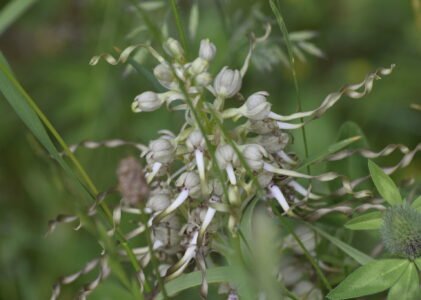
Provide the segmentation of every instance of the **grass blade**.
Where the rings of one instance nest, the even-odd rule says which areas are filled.
[[[12,0],[1,10],[0,15],[0,35],[28,9],[31,8],[29,7],[37,1],[35,0]]]

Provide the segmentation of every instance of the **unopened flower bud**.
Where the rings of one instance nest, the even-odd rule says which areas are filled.
[[[129,157],[122,160],[119,165],[117,170],[118,180],[118,186],[121,193],[125,202],[131,205],[136,205],[141,201],[147,198],[149,194],[149,187],[147,183],[141,166],[137,159],[133,157]]]
[[[189,136],[186,141],[186,145],[189,150],[192,151],[197,150],[195,149],[203,150],[205,147],[205,141],[203,136],[200,130],[194,130]]]
[[[273,132],[280,129],[279,128],[275,120],[269,119],[265,119],[263,120],[250,120],[250,131],[259,134],[268,134]]]
[[[226,169],[229,164],[234,165],[238,164],[238,159],[237,155],[231,145],[227,144],[219,145],[216,151],[216,157],[218,164],[221,169]]]
[[[259,185],[263,188],[267,187],[272,181],[273,179],[273,173],[267,172],[266,171],[258,174],[257,178]]]
[[[153,111],[161,107],[163,103],[163,101],[159,96],[157,93],[149,91],[145,92],[144,92],[139,95],[135,97],[134,101],[132,104],[132,110],[135,112],[141,112],[143,111],[148,112]]]
[[[183,60],[184,56],[184,51],[180,43],[176,40],[172,38],[170,38],[164,43],[163,47],[166,53],[177,60]]]
[[[175,150],[173,145],[170,140],[162,138],[158,139],[150,142],[149,147],[151,155],[151,157],[154,161],[159,162],[164,164],[169,163],[173,161],[174,157]]]
[[[155,212],[164,210],[166,208],[170,205],[171,199],[169,191],[160,189],[153,191],[146,205],[146,207],[151,209],[151,210]]]
[[[204,72],[197,75],[194,80],[196,85],[201,87],[205,87],[211,84],[212,80],[212,78],[211,74],[207,72]]]
[[[202,39],[204,40],[201,40],[199,52],[199,57],[207,61],[211,61],[214,57],[216,53],[216,46],[207,39]]]
[[[208,61],[205,60],[199,57],[200,58],[196,58],[192,63],[189,70],[192,75],[197,75],[206,71],[207,71],[209,65]]]
[[[162,219],[161,222],[153,227],[153,241],[161,241],[165,248],[166,246],[165,252],[172,253],[177,251],[179,247],[173,247],[180,243],[180,235],[178,234],[181,227],[181,225],[178,217],[174,215],[170,215]]]
[[[277,153],[277,152],[282,150],[286,147],[289,142],[290,139],[288,134],[283,132],[282,132],[278,134],[266,135],[261,135],[259,140],[259,144],[260,144],[270,153]]]
[[[174,79],[175,79],[172,72],[170,68],[167,64],[163,63],[161,63],[155,67],[153,71],[154,75],[159,82],[166,88],[170,88],[173,83],[174,83]]]
[[[245,146],[242,152],[244,157],[244,158],[249,166],[252,170],[258,171],[262,170],[264,165],[264,161],[263,159],[266,154],[264,148],[259,145],[255,144],[251,144]]]
[[[240,72],[237,70],[232,70],[224,67],[219,73],[216,77],[214,83],[214,87],[217,95],[223,98],[230,98],[237,94],[241,88],[242,80]]]
[[[245,105],[246,111],[245,113],[248,118],[254,120],[262,120],[266,118],[269,114],[271,110],[271,105],[267,100],[266,98],[269,94],[266,92],[262,91],[253,94],[247,98]]]
[[[191,172],[186,172],[180,175],[175,184],[176,184],[177,187],[181,187],[187,189],[190,197],[195,198],[196,198],[201,195],[200,194],[201,189],[200,188],[200,180],[199,176],[196,172],[190,171]]]
[[[223,195],[223,189],[222,185],[220,181],[216,179],[213,179],[209,181],[208,186],[210,194],[215,196],[220,197]]]

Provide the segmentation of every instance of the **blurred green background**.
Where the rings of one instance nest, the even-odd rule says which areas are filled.
[[[116,138],[145,143],[157,136],[157,129],[177,129],[180,125],[184,115],[163,110],[145,114],[133,114],[130,109],[131,100],[140,92],[153,88],[142,75],[127,71],[125,66],[110,66],[103,62],[94,67],[87,64],[93,55],[145,41],[151,36],[142,29],[142,17],[130,6],[137,1],[60,1],[44,0],[35,2],[0,35],[0,47],[23,86],[36,101],[68,143],[72,144],[85,140],[100,140]],[[421,13],[418,0],[343,0],[327,1],[305,0],[282,0],[281,6],[289,31],[313,30],[319,33],[313,41],[327,56],[323,59],[307,56],[307,62],[297,62],[297,72],[304,109],[313,109],[331,92],[338,90],[342,85],[361,81],[367,73],[381,66],[397,65],[392,75],[376,82],[372,93],[360,100],[344,99],[324,116],[307,127],[310,153],[321,151],[337,139],[339,126],[346,121],[354,121],[362,127],[372,150],[378,150],[392,143],[403,143],[412,149],[421,140],[421,112],[410,108],[411,103],[421,103]],[[98,255],[99,247],[88,233],[73,231],[70,225],[61,226],[49,238],[44,238],[48,221],[60,213],[71,213],[89,204],[74,188],[73,184],[43,151],[6,101],[0,97],[0,299],[45,299],[49,297],[52,285],[58,277],[79,270],[86,261]],[[212,68],[214,74],[223,66],[240,67],[247,51],[247,34],[251,30],[262,34],[262,25],[252,19],[257,10],[269,19],[273,17],[266,1],[237,0],[233,1],[199,1],[200,21],[195,38],[189,42],[192,49],[197,50],[200,39],[209,37],[218,47],[218,58]],[[287,114],[296,110],[296,96],[290,70],[280,63],[269,70],[260,70],[253,65],[245,79],[242,92],[246,95],[259,90],[268,90],[276,112]],[[131,148],[114,149],[78,150],[77,155],[101,191],[116,184],[115,169],[119,159],[129,154],[137,154]],[[151,12],[149,16],[156,21],[168,24],[169,35],[177,37],[168,4],[164,2],[164,6]],[[111,280],[92,294],[92,299],[113,299],[125,297]],[[419,154],[410,166],[398,173],[395,178],[402,179],[411,177],[419,180],[421,175]],[[192,1],[181,0],[183,23],[187,26]],[[82,282],[78,281],[76,285],[64,289],[62,299],[70,299]],[[383,165],[390,165],[399,161],[399,155],[380,160]],[[303,153],[299,134],[295,140],[296,151]],[[154,64],[148,58],[144,64],[150,71]],[[281,36],[276,24],[273,29],[274,36]],[[7,2],[1,2],[0,9],[5,9]]]

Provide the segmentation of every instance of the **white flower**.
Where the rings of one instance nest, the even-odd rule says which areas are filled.
[[[189,150],[192,151],[198,149],[202,150],[205,149],[205,144],[206,146],[205,140],[200,130],[194,130],[189,136],[186,141],[186,145]]]
[[[144,92],[139,95],[135,97],[134,101],[132,104],[132,110],[135,112],[141,112],[143,111],[148,112],[153,111],[161,107],[164,101],[161,99],[157,93],[149,91],[145,92]]]
[[[174,85],[175,81],[174,79],[175,79],[171,69],[170,68],[167,63],[161,63],[155,67],[153,71],[154,75],[159,82],[165,87],[169,89]]]
[[[192,171],[188,172],[186,172],[180,175],[176,182],[176,186],[188,190],[188,195],[193,198],[196,198],[200,196],[200,179],[197,173]]]
[[[149,145],[150,153],[151,158],[155,161],[164,164],[172,162],[174,158],[175,150],[173,145],[170,140],[163,138],[162,138],[155,140],[151,141]]]
[[[260,171],[263,169],[264,165],[264,161],[263,159],[267,154],[263,147],[259,145],[255,144],[249,144],[244,147],[242,152],[244,157],[244,158],[251,169],[255,171]]]
[[[218,146],[218,147],[215,154],[219,167],[226,170],[230,183],[234,185],[237,183],[235,173],[233,167],[233,166],[238,164],[238,157],[231,145],[227,144],[225,144]]]
[[[277,152],[282,150],[286,147],[289,142],[290,139],[288,134],[286,133],[281,132],[277,134],[265,135],[261,135],[259,139],[259,144],[260,144],[270,153],[277,153]]]
[[[245,104],[245,114],[249,119],[256,120],[264,120],[268,116],[271,111],[271,104],[267,101],[266,97],[270,94],[264,91],[260,91],[260,92],[255,93],[248,97]]]
[[[199,57],[207,61],[211,61],[214,57],[216,53],[216,46],[207,39],[202,39],[204,40],[201,40],[199,52]]]
[[[241,88],[242,82],[240,71],[228,69],[228,67],[224,67],[217,75],[214,81],[214,86],[217,96],[224,98],[230,98],[237,94]]]
[[[164,43],[163,47],[166,53],[177,60],[183,60],[184,56],[184,51],[180,43],[176,40],[172,38],[170,38]]]
[[[205,87],[211,84],[212,80],[212,78],[211,74],[207,72],[204,72],[197,75],[194,80],[196,85],[200,87]]]
[[[189,70],[191,74],[196,75],[204,72],[208,70],[209,65],[208,61],[205,60],[199,57],[200,58],[196,58],[192,63]]]

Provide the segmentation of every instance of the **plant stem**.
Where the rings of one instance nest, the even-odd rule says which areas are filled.
[[[175,21],[179,37],[181,41],[182,45],[188,55],[188,53],[187,40],[185,34],[181,21],[181,20],[177,6],[176,0],[170,0],[171,4],[172,11]]]

